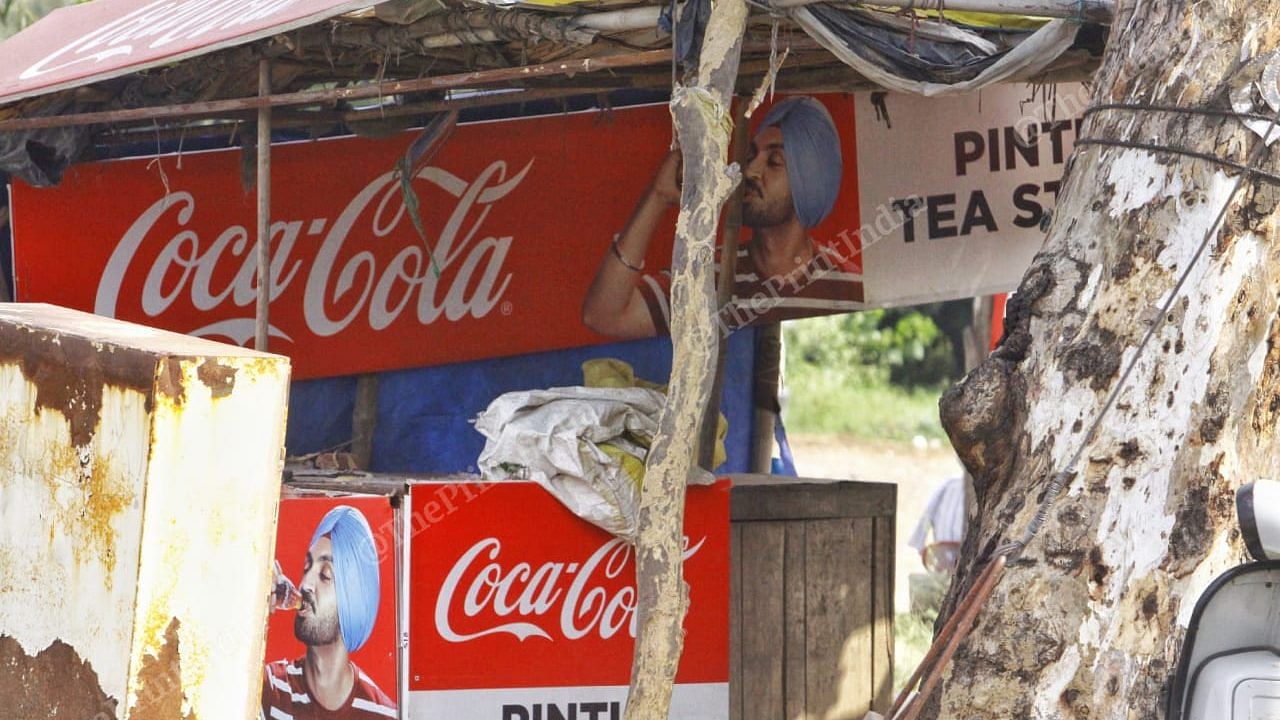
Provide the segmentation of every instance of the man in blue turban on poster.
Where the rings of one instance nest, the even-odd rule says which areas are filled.
[[[294,636],[307,647],[305,656],[293,661],[280,661],[266,665],[262,698],[262,717],[301,720],[367,720],[397,717],[396,706],[349,657],[369,640],[378,612],[380,596],[379,558],[369,524],[361,512],[343,504],[328,511],[314,531],[305,560],[299,589],[300,602],[294,621]]]
[[[829,111],[814,97],[793,97],[777,103],[757,126],[743,171],[742,224],[752,230],[751,240],[739,251],[732,303],[721,310],[720,321],[728,331],[751,323],[862,309],[861,277],[843,271],[853,251],[815,242],[809,233],[831,213],[840,191],[843,169],[840,136]],[[598,333],[618,337],[645,337],[669,331],[670,274],[641,272],[655,228],[669,207],[680,202],[680,155],[678,149],[667,155],[623,231],[617,235],[604,257],[583,304],[583,322]]]

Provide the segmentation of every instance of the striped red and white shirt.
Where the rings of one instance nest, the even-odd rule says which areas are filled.
[[[785,276],[763,279],[758,273],[746,247],[738,249],[732,301],[719,311],[720,323],[728,332],[755,323],[769,323],[798,318],[855,311],[865,309],[863,281],[860,273],[848,271],[841,263],[838,252],[829,246],[819,245],[819,250],[810,261]],[[638,286],[658,334],[669,334],[671,274],[667,271],[642,276]],[[717,264],[717,284],[720,269]]]
[[[303,671],[303,658],[293,661],[282,660],[265,665],[260,720],[376,720],[398,717],[397,707],[358,666],[352,663],[355,680],[350,696],[342,706],[335,710],[326,710],[315,702],[307,686]]]

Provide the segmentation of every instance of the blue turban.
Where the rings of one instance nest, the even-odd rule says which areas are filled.
[[[805,228],[815,227],[829,214],[835,203],[841,184],[843,165],[838,134],[833,119],[822,103],[811,97],[793,97],[777,103],[766,116],[757,129],[757,133],[776,124],[782,132],[788,178],[795,210],[798,218]]]
[[[341,505],[330,510],[319,523],[313,535],[310,546],[314,546],[321,537],[328,536],[332,544],[333,566],[338,605],[339,624],[347,651],[354,652],[364,645],[371,634],[378,611],[380,595],[380,577],[378,556],[369,524],[363,514],[351,506]]]

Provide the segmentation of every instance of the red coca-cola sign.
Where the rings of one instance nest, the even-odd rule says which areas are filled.
[[[670,145],[671,121],[665,105],[462,125],[412,181],[425,239],[412,222],[395,168],[416,134],[408,133],[385,139],[350,138],[281,144],[273,149],[269,349],[292,357],[294,376],[307,378],[433,365],[606,342],[582,325],[580,308],[597,268]],[[52,303],[188,334],[244,345],[253,338],[256,297],[256,194],[241,184],[241,152],[234,149],[75,165],[57,188],[38,189],[14,182],[12,212],[17,299]],[[857,226],[857,182],[845,181],[837,209],[813,234],[823,242]],[[674,210],[650,247],[646,265],[655,270],[670,265]],[[828,101],[852,149],[852,100],[834,95]]]
[[[670,141],[670,119],[664,107],[650,107],[601,115],[594,113],[462,126],[414,181],[427,241],[417,235],[394,170],[414,134],[378,140],[351,138],[279,145],[273,152],[270,349],[293,357],[294,376],[304,378],[438,364],[602,342],[580,323],[580,305],[595,268]],[[15,287],[20,300],[49,302],[180,332],[245,345],[253,338],[256,295],[255,196],[241,185],[239,150],[76,165],[58,188],[38,189],[14,183]],[[655,243],[653,265],[661,268],[670,258],[670,236]],[[602,146],[629,148],[616,162],[600,163]]]
[[[541,488],[531,483],[414,486],[409,504],[409,679],[411,717],[442,717],[466,707],[466,717],[551,717],[542,705],[556,705],[562,715],[574,707],[582,718],[597,710],[602,720],[625,701],[636,631],[636,596],[633,547],[576,517]],[[700,697],[700,716],[719,717],[717,703],[727,713],[728,647],[728,481],[689,490],[685,529],[685,576],[690,589],[684,653],[677,676],[677,705],[682,694]]]

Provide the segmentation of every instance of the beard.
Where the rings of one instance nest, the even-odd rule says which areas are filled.
[[[336,608],[332,612],[322,615],[317,613],[315,606],[308,603],[311,612],[308,616],[294,615],[294,632],[297,639],[304,644],[310,646],[319,646],[332,644],[340,638],[341,630]]]
[[[773,198],[766,200],[758,188],[749,184],[743,197],[742,214],[742,221],[745,226],[755,229],[778,226],[790,221],[794,216],[795,210],[790,197]]]

